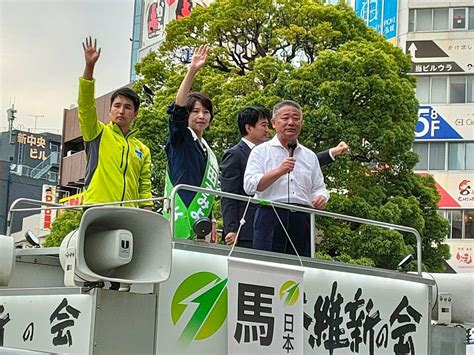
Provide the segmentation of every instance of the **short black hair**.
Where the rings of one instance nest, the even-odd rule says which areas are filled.
[[[211,115],[210,121],[212,121],[214,115],[213,112],[213,105],[211,100],[207,94],[200,92],[195,92],[188,94],[184,106],[190,113],[192,111],[196,102],[199,101],[204,108],[206,108],[210,113],[210,117]]]
[[[269,109],[263,107],[255,106],[247,106],[240,111],[238,115],[238,126],[242,137],[244,137],[248,134],[246,130],[246,124],[250,125],[251,127],[255,127],[259,119],[263,118],[270,119],[271,117],[271,113]]]
[[[123,87],[113,92],[113,93],[111,97],[110,106],[111,107],[114,101],[118,96],[122,96],[127,98],[131,100],[133,102],[134,106],[134,112],[137,112],[139,108],[140,104],[140,99],[136,92],[130,88],[128,87]]]

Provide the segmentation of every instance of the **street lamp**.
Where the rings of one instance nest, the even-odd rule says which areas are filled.
[[[27,116],[34,117],[35,121],[34,122],[34,132],[36,133],[37,122],[37,118],[41,118],[39,117],[43,118],[46,116],[42,115],[34,115],[32,114]]]

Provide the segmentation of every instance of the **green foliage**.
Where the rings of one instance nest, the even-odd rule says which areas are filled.
[[[52,224],[51,233],[47,237],[45,241],[42,246],[45,247],[59,247],[63,239],[72,231],[78,228],[79,226],[82,215],[82,211],[76,210],[65,210],[62,214],[57,217]]]
[[[166,40],[158,52],[152,52],[135,67],[141,79],[135,84],[138,91],[145,84],[155,92],[154,101],[145,105],[135,124],[140,130],[141,137],[151,148],[153,159],[153,183],[155,195],[163,195],[166,160],[164,147],[168,133],[166,107],[173,102],[186,68],[181,58],[184,49],[207,43],[212,47],[207,66],[196,77],[192,90],[208,92],[215,106],[215,116],[205,136],[218,157],[239,140],[236,118],[238,111],[246,105],[260,105],[271,107],[283,98],[295,100],[303,106],[304,120],[301,142],[316,152],[328,149],[344,139],[350,145],[352,158],[345,155],[323,170],[327,184],[332,192],[327,208],[331,211],[413,227],[421,234],[423,242],[423,268],[441,272],[444,259],[448,258],[448,248],[442,244],[448,225],[437,213],[436,204],[439,198],[432,178],[415,175],[412,170],[417,161],[417,155],[410,151],[414,138],[414,129],[417,119],[417,103],[414,92],[414,78],[408,75],[411,65],[409,57],[365,25],[347,5],[324,6],[315,0],[217,0],[208,7],[196,7],[190,16],[170,23],[167,27]],[[394,269],[402,258],[416,250],[416,240],[412,234],[318,217],[318,225],[324,235],[318,256],[338,255],[340,261]]]

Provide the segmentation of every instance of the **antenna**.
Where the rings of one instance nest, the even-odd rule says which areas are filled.
[[[7,111],[8,129],[10,133],[9,140],[9,144],[14,144],[13,139],[13,123],[16,117],[17,110],[14,107],[14,102],[8,110],[7,108]]]

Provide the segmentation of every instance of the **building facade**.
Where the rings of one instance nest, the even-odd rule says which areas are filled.
[[[464,0],[444,1],[408,0],[355,0],[352,5],[360,17],[366,19],[367,23],[410,56],[412,60],[411,72],[417,79],[416,96],[419,102],[418,121],[415,130],[415,140],[413,149],[419,156],[419,161],[414,169],[418,174],[432,174],[441,198],[438,204],[440,214],[449,221],[449,229],[446,241],[451,251],[451,258],[448,262],[451,267],[458,272],[474,272],[474,91],[474,2]],[[383,12],[388,6],[392,8],[395,4],[397,17],[395,21],[380,20],[388,17]],[[395,23],[395,37],[387,36]]]
[[[42,200],[48,190],[54,190],[58,182],[61,144],[61,135],[46,133],[40,134],[16,130],[0,132],[0,233],[6,233],[6,220],[10,206],[17,198],[28,198]],[[22,218],[38,212],[23,212],[15,215],[12,226],[12,232],[20,230]],[[45,221],[45,215],[41,216],[44,225],[38,229],[49,229],[49,222]]]
[[[412,59],[412,72],[417,80],[416,96],[419,101],[419,120],[416,127],[414,150],[421,158],[415,168],[416,172],[431,174],[434,178],[441,197],[439,204],[440,212],[450,222],[450,229],[447,237],[451,239],[474,239],[474,65],[474,3],[470,1],[434,1],[412,0],[405,2],[401,1],[398,44]]]

